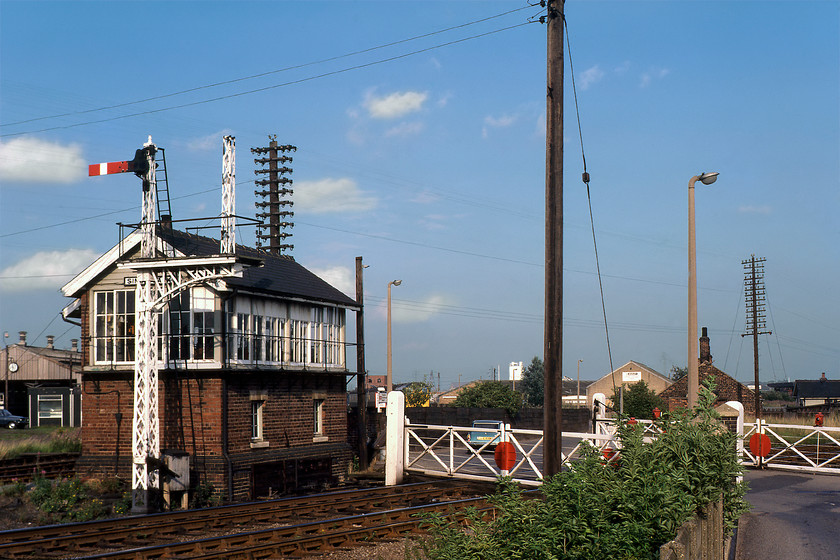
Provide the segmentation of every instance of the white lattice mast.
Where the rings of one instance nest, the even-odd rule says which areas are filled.
[[[222,198],[222,212],[220,254],[235,254],[235,229],[236,225],[235,218],[235,137],[226,135],[223,140]]]
[[[141,231],[141,260],[117,264],[119,269],[136,271],[137,278],[134,386],[134,400],[132,434],[132,512],[137,513],[148,513],[152,508],[150,492],[157,489],[159,484],[160,448],[158,402],[158,373],[162,360],[157,354],[158,327],[156,315],[173,296],[198,284],[208,284],[221,278],[240,277],[245,267],[259,265],[260,261],[235,257],[234,218],[234,157],[232,136],[225,139],[222,245],[220,255],[199,257],[157,257],[158,240],[156,232],[156,175],[155,154],[157,150],[150,137],[142,150],[137,150],[134,160],[91,165],[88,172],[90,176],[129,172],[133,172],[142,179],[143,191]]]
[[[149,511],[149,491],[157,486],[158,475],[156,470],[150,469],[148,458],[160,458],[160,448],[158,422],[158,381],[157,324],[153,303],[157,296],[152,271],[139,269],[136,293],[137,327],[135,335],[136,355],[134,377],[134,404],[132,430],[132,509],[138,513]],[[143,148],[147,163],[146,173],[142,178],[143,190],[141,232],[141,258],[153,260],[156,256],[157,239],[156,232],[156,171],[155,158],[156,148],[150,138]]]

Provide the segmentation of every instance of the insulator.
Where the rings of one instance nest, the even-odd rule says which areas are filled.
[[[293,194],[294,190],[284,188],[276,191],[276,194],[283,196],[289,194]],[[270,191],[254,191],[256,196],[270,196],[274,192]]]
[[[254,148],[250,148],[252,153],[261,154],[261,155],[269,152],[272,149],[265,147],[258,147]]]
[[[277,226],[282,227],[291,227],[293,228],[295,224],[292,222],[281,222],[277,224]]]
[[[254,172],[256,174],[263,174],[276,173],[280,174],[289,173],[293,172],[293,169],[288,167],[281,167],[276,169],[255,169]]]
[[[268,158],[262,158],[254,159],[255,164],[267,164],[273,162],[283,163],[292,162],[294,158],[287,156],[280,156],[275,158],[270,157]]]
[[[255,180],[254,183],[259,186],[269,186],[273,183],[280,184],[290,184],[294,181],[290,178],[284,177],[280,177],[274,180],[268,179]]]

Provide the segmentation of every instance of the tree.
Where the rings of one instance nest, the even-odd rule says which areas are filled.
[[[676,381],[680,379],[688,374],[688,367],[681,367],[674,365],[670,369],[672,381]]]
[[[491,381],[485,381],[463,390],[454,401],[453,406],[460,407],[485,408],[504,408],[510,416],[515,416],[521,408],[523,403],[522,395],[501,382]]]
[[[432,387],[428,382],[416,382],[409,383],[402,391],[405,397],[406,406],[413,407],[419,407],[427,405],[430,399]]]
[[[544,405],[544,366],[543,362],[539,357],[535,356],[523,372],[522,385],[527,403],[531,406],[540,407]]]
[[[648,386],[643,380],[628,386],[624,384],[624,415],[641,419],[653,419],[653,409],[658,408],[663,409],[665,405],[664,400],[660,397],[652,390]],[[620,394],[614,393],[611,399],[613,409],[619,410],[620,402]]]

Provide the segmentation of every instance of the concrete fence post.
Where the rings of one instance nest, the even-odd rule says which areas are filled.
[[[388,392],[386,412],[386,457],[385,480],[386,486],[402,484],[405,455],[405,398],[403,393],[399,391]]]

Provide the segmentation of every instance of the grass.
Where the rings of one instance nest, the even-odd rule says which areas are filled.
[[[81,451],[80,428],[43,427],[20,430],[0,430],[0,459],[12,459],[26,453],[71,453]]]

